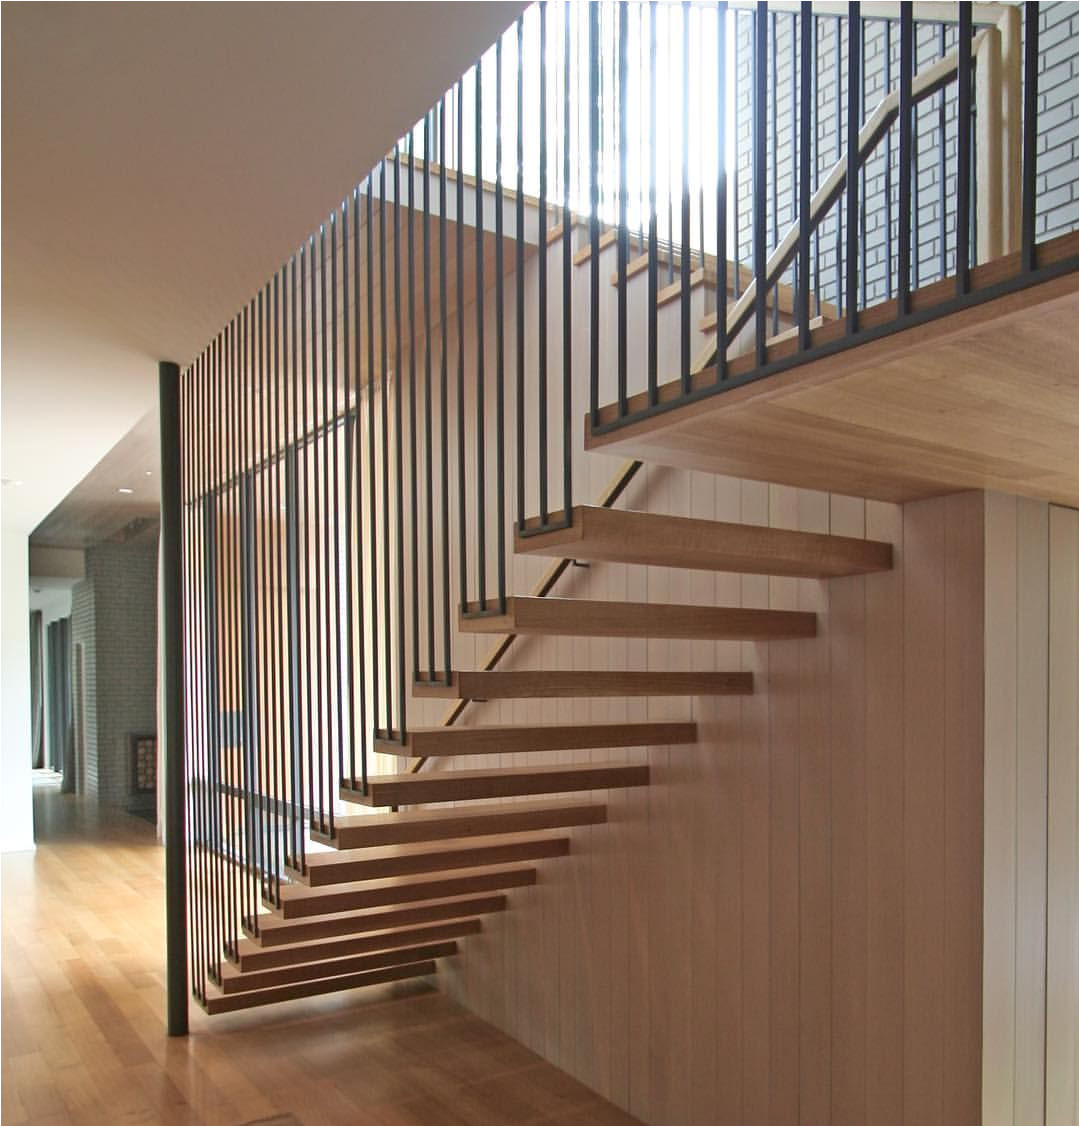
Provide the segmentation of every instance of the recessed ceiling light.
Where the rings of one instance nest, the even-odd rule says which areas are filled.
[[[144,475],[148,477],[152,476],[153,472],[152,470],[146,470]]]
[[[116,493],[124,495],[130,495],[134,493],[134,489],[127,487],[120,487],[116,489]]]

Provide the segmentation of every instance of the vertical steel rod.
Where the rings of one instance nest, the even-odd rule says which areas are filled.
[[[187,650],[182,619],[184,559],[182,549],[183,508],[181,470],[182,451],[189,437],[182,432],[180,410],[180,372],[176,363],[163,361],[158,364],[159,402],[161,514],[160,550],[161,554],[162,668],[161,682],[166,795],[165,818],[167,1034],[174,1037],[188,1033],[187,897],[185,851],[186,829],[185,804],[187,781],[184,711],[185,688],[184,665]]]

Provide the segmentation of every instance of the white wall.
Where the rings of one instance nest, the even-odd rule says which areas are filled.
[[[2,658],[0,662],[0,852],[34,848],[31,788],[31,724],[30,701],[28,537],[24,531],[4,526],[2,533],[2,553],[0,559],[0,635],[2,639]]]

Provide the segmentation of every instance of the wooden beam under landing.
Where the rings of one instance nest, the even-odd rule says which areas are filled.
[[[675,466],[901,503],[968,489],[993,489],[1075,506],[1077,502],[1077,414],[1078,396],[1077,271],[1071,272],[729,389],[605,433],[587,433],[587,448]],[[1018,273],[1018,256],[1011,255],[975,268],[971,275],[975,289],[991,286]],[[1039,246],[1039,264],[1075,260],[1078,236],[1071,234]],[[954,282],[948,279],[911,295],[915,312],[939,302]],[[859,320],[864,327],[889,324],[896,304],[868,309]],[[838,340],[844,331],[842,323],[825,324],[811,334],[814,347]],[[796,356],[797,341],[786,341],[769,350],[769,363]],[[730,379],[750,373],[752,356],[729,364]],[[660,403],[678,397],[678,380],[660,387]],[[695,390],[715,380],[714,369],[693,376]],[[615,418],[614,404],[601,409],[601,424]],[[644,405],[644,395],[630,398],[631,413]]]

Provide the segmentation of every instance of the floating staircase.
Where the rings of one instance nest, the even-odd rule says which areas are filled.
[[[245,935],[207,1003],[211,1012],[435,973],[436,960],[455,956],[459,942],[482,931],[481,916],[508,908],[508,893],[537,883],[540,864],[567,856],[572,848],[571,829],[606,823],[607,804],[569,794],[649,785],[648,764],[611,761],[419,770],[426,761],[472,756],[668,746],[696,742],[695,722],[667,722],[441,726],[413,728],[402,741],[395,733],[381,733],[375,748],[386,755],[413,759],[412,770],[368,777],[366,793],[360,780],[345,780],[339,795],[344,801],[391,812],[338,816],[331,831],[310,835],[331,850],[308,854],[303,872],[295,871],[268,913],[245,922]],[[579,505],[569,528],[535,533],[536,521],[527,521],[514,541],[518,553],[634,565],[826,579],[887,570],[892,566],[892,545],[861,539]],[[815,614],[798,611],[620,602],[532,596],[508,598],[503,614],[474,605],[462,609],[460,630],[475,633],[765,641],[813,637],[818,627]],[[458,670],[443,680],[416,681],[415,696],[463,700],[661,696],[751,695],[756,687],[750,672],[558,670],[485,670]]]

